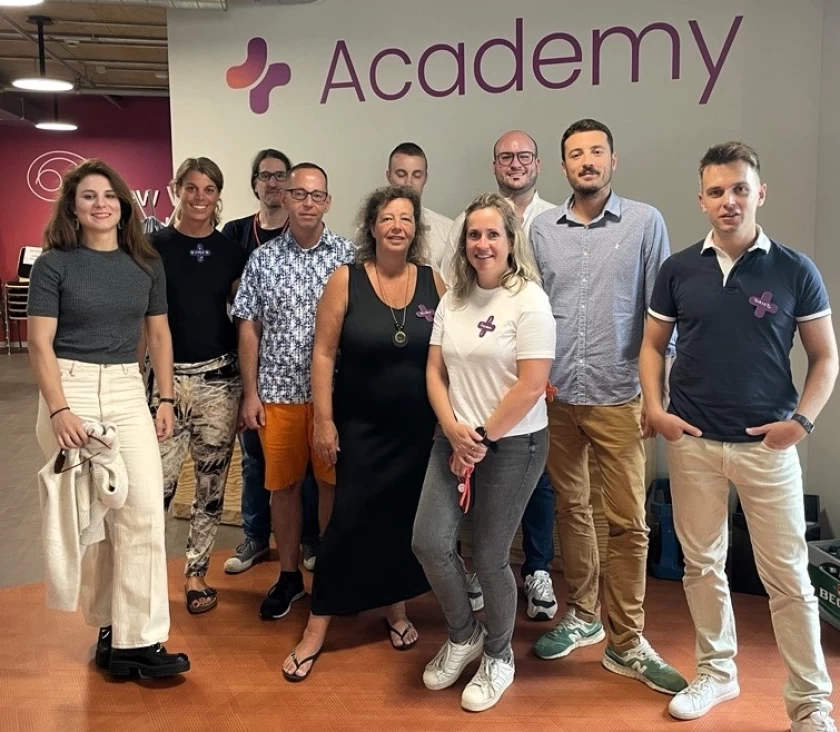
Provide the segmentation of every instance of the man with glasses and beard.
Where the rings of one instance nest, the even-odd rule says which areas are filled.
[[[527,600],[527,616],[533,620],[548,621],[554,617],[557,607],[550,571],[554,553],[554,526],[555,496],[548,474],[543,473],[526,508],[522,521],[524,563],[521,569],[524,593]],[[533,222],[539,214],[556,207],[539,197],[536,187],[541,165],[536,141],[527,133],[519,130],[512,130],[503,134],[494,144],[492,167],[500,194],[511,202],[527,236]],[[441,263],[440,272],[447,285],[452,284],[452,264],[465,218],[463,212],[455,220],[449,234],[446,250]],[[484,606],[479,584],[474,574],[467,574],[469,592],[474,611]]]
[[[355,259],[355,244],[331,232],[322,221],[331,204],[326,171],[312,163],[300,163],[290,169],[283,198],[290,219],[287,233],[256,249],[246,265],[231,313],[239,320],[239,357],[243,383],[242,420],[248,429],[258,430],[265,459],[265,488],[271,492],[271,520],[281,566],[280,576],[261,605],[260,614],[265,620],[285,617],[293,602],[304,596],[303,580],[299,568],[302,521],[301,488],[310,460],[319,491],[319,521],[323,531],[332,510],[335,480],[334,467],[321,460],[312,449],[313,412],[310,373],[314,340],[316,305],[332,272]]]
[[[239,243],[250,254],[259,246],[285,233],[288,226],[288,213],[283,203],[283,193],[285,189],[287,175],[292,166],[290,159],[282,152],[276,149],[268,148],[259,151],[253,160],[250,181],[252,190],[259,203],[259,209],[257,213],[227,222],[221,232],[230,239]]]
[[[559,624],[535,643],[535,655],[548,660],[563,657],[580,647],[597,643],[605,638],[599,607],[599,557],[587,479],[587,451],[591,448],[600,471],[604,509],[610,531],[604,576],[609,638],[601,664],[612,672],[638,680],[662,693],[675,694],[687,686],[684,678],[655,652],[643,635],[648,528],[645,519],[645,459],[638,365],[646,311],[660,266],[669,255],[669,241],[663,217],[653,206],[620,197],[612,190],[611,181],[617,163],[611,130],[597,120],[583,119],[568,127],[561,140],[562,168],[574,192],[563,205],[538,216],[531,229],[531,241],[545,289],[551,301],[556,323],[556,356],[550,378],[554,396],[548,406],[550,438],[548,469],[557,493],[559,530],[565,579],[569,587],[567,610]]]

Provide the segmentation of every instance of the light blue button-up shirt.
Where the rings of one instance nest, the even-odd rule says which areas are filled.
[[[556,356],[550,375],[559,402],[578,405],[615,405],[628,402],[639,394],[638,361],[643,335],[645,315],[659,268],[670,253],[667,230],[661,213],[651,205],[619,197],[613,191],[600,215],[586,225],[575,216],[572,196],[563,205],[539,215],[532,225],[530,237],[543,285],[550,299],[556,327]]]

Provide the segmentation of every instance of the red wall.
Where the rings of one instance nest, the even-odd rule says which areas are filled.
[[[38,197],[36,192],[45,197],[51,196],[50,190],[59,185],[59,177],[71,164],[68,159],[95,157],[103,158],[124,176],[132,190],[158,192],[157,216],[162,220],[173,212],[166,186],[172,176],[169,100],[149,98],[122,99],[118,108],[102,97],[77,97],[61,99],[61,117],[74,121],[80,127],[76,132],[62,133],[41,131],[29,125],[0,123],[0,277],[4,282],[15,278],[20,247],[40,245],[44,228],[50,214],[51,203]],[[44,107],[51,101],[45,98]]]

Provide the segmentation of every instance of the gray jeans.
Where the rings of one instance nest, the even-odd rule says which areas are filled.
[[[535,433],[505,438],[498,442],[498,452],[489,451],[483,461],[476,466],[472,481],[473,501],[471,509],[473,536],[472,553],[474,566],[484,593],[487,633],[484,651],[491,657],[508,659],[516,615],[517,591],[515,577],[509,565],[509,557],[512,541],[527,504],[544,469],[548,446],[547,429]],[[449,441],[438,431],[435,438],[415,520],[412,547],[444,612],[450,638],[454,643],[465,643],[474,632],[476,625],[467,593],[463,567],[456,554],[456,543],[464,514],[459,505],[458,479],[450,472],[449,461],[452,451]]]

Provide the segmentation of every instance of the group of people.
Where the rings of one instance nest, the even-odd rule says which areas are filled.
[[[41,394],[37,433],[45,455],[86,447],[99,423],[115,425],[130,484],[125,506],[106,515],[106,540],[87,549],[82,570],[81,606],[88,623],[100,629],[95,662],[112,673],[166,676],[189,669],[186,655],[167,652],[168,616],[163,521],[188,450],[195,461],[196,484],[187,550],[185,598],[190,613],[211,611],[219,596],[205,581],[237,431],[243,451],[243,541],[224,568],[242,573],[266,556],[273,529],[281,571],[259,608],[262,618],[282,618],[305,593],[300,565],[305,506],[317,495],[316,560],[309,617],[299,642],[283,662],[283,676],[294,683],[308,679],[324,647],[331,618],[381,607],[386,634],[395,650],[408,651],[419,641],[405,602],[432,589],[446,618],[447,640],[425,669],[422,681],[430,691],[451,687],[474,660],[479,665],[462,693],[462,708],[478,712],[494,706],[513,681],[517,584],[508,558],[520,522],[526,560],[522,570],[528,618],[550,621],[559,609],[550,576],[556,516],[568,594],[560,621],[533,646],[540,659],[557,659],[605,639],[602,666],[672,696],[668,711],[677,719],[694,719],[739,694],[734,623],[725,571],[729,483],[735,483],[748,519],[760,577],[768,591],[776,641],[790,675],[784,694],[793,732],[834,730],[816,603],[807,573],[801,474],[795,445],[810,432],[833,387],[839,364],[825,286],[810,259],[768,237],[755,221],[766,194],[756,151],[737,141],[713,146],[700,161],[700,204],[712,226],[705,239],[671,256],[664,217],[653,206],[621,197],[611,187],[617,160],[612,133],[602,122],[586,118],[571,125],[561,138],[562,168],[573,192],[560,207],[540,199],[536,187],[541,165],[537,143],[524,131],[508,131],[495,142],[491,162],[499,192],[479,194],[453,222],[421,205],[429,161],[415,143],[400,144],[388,157],[387,185],[364,198],[353,242],[336,234],[323,222],[332,200],[326,171],[268,148],[255,157],[250,180],[260,211],[217,230],[224,176],[211,159],[190,157],[175,174],[178,203],[172,225],[145,240],[125,181],[102,161],[85,161],[66,175],[30,285],[30,352]],[[685,556],[684,586],[697,636],[697,675],[688,683],[643,637],[647,547],[644,438],[659,433],[667,442],[676,531]],[[606,556],[599,556],[589,498],[598,483],[610,534]],[[797,330],[809,359],[801,397],[791,379],[790,353]],[[458,550],[464,514],[472,516],[471,573]],[[603,574],[606,624],[602,625],[598,578]],[[665,404],[665,372],[677,341]]]

